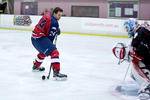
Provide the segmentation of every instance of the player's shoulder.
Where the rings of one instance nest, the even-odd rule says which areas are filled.
[[[147,29],[143,26],[139,26],[137,29],[137,32],[142,32],[146,30]]]
[[[49,19],[51,18],[51,13],[50,12],[46,12],[44,15],[44,18]]]

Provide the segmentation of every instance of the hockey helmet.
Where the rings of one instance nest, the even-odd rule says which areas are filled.
[[[134,36],[134,32],[137,26],[138,26],[138,22],[133,18],[129,18],[128,20],[124,22],[124,27],[128,33],[128,35],[130,38]]]

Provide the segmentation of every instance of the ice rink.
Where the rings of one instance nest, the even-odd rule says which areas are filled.
[[[116,42],[121,42],[128,43],[130,39],[122,38],[117,38],[94,36],[75,35],[67,34],[61,34],[58,38],[57,43],[57,47],[60,53],[61,68],[61,72],[68,75],[68,81],[54,81],[51,76],[50,80],[44,80],[46,81],[41,80],[41,75],[47,75],[48,73],[50,62],[50,58],[48,57],[45,59],[42,65],[46,68],[46,72],[32,72],[33,62],[37,54],[37,52],[34,48],[31,43],[31,33],[32,32],[28,31],[6,30],[0,29],[0,100],[135,100],[137,97],[128,97],[123,95],[119,95],[115,94],[112,90],[114,86],[122,82],[127,68],[129,63],[125,63],[118,65],[118,61],[112,53],[112,48]],[[129,74],[126,81],[130,81]]]

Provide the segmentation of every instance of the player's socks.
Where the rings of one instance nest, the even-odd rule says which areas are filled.
[[[36,58],[32,68],[33,71],[44,71],[46,69],[44,67],[40,67],[40,65],[41,65],[43,61],[46,56],[43,54],[39,53],[37,56],[37,58]]]
[[[63,74],[60,73],[60,65],[59,56],[59,52],[56,50],[58,49],[55,50],[50,54],[51,58],[51,63],[53,70],[53,75],[54,79],[59,80],[66,80],[67,79],[67,75]]]

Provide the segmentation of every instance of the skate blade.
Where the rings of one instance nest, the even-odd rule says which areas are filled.
[[[67,77],[61,78],[57,77],[53,77],[53,80],[56,81],[66,81],[67,79]]]
[[[32,72],[44,72],[44,70],[42,71],[36,70],[32,70]]]

